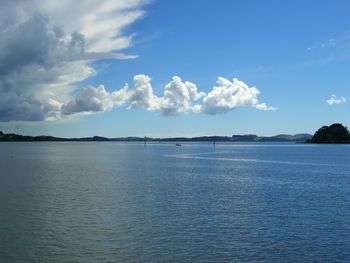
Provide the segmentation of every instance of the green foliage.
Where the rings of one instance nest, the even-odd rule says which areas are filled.
[[[343,124],[335,123],[337,124],[333,124],[330,126],[324,126],[317,130],[311,140],[307,141],[310,143],[350,143],[350,134],[347,128],[342,125]]]

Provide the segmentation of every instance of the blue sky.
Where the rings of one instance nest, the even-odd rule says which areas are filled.
[[[76,105],[69,110],[69,117],[51,120],[33,120],[8,118],[0,123],[0,130],[34,135],[43,134],[68,137],[97,135],[113,137],[122,136],[161,136],[229,135],[253,133],[263,135],[270,135],[282,133],[312,133],[321,126],[337,122],[350,126],[350,105],[346,101],[350,96],[350,36],[349,1],[240,1],[219,0],[215,1],[154,1],[150,3],[137,3],[133,8],[144,12],[141,16],[120,29],[124,36],[134,35],[131,42],[115,50],[127,54],[138,55],[135,59],[116,60],[102,55],[84,65],[95,69],[95,73],[75,83],[69,94],[73,96],[86,86],[98,87],[103,84],[106,91],[110,93],[123,87],[126,82],[131,88],[135,74],[142,74],[150,76],[154,94],[161,98],[165,85],[170,82],[173,76],[180,76],[183,81],[189,81],[195,84],[199,92],[210,93],[219,76],[229,80],[236,78],[245,83],[249,88],[256,87],[260,92],[257,103],[251,102],[246,105],[233,106],[222,113],[213,115],[211,110],[203,110],[199,113],[188,110],[182,114],[161,115],[159,109],[153,110],[150,106],[131,109],[126,105],[100,110],[86,114],[77,114]],[[257,104],[264,103],[275,110],[257,110]],[[336,94],[335,104],[329,105],[326,101]],[[48,8],[48,17],[57,17]]]

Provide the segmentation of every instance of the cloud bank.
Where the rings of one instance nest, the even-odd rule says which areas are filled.
[[[196,113],[215,114],[222,114],[237,108],[246,106],[255,108],[259,110],[276,110],[276,108],[269,106],[264,103],[259,103],[257,98],[260,93],[258,89],[254,87],[249,88],[244,82],[234,78],[232,82],[220,76],[217,81],[217,85],[207,94],[204,92],[198,92],[197,87],[194,83],[188,81],[184,81],[178,76],[174,76],[170,82],[164,86],[164,91],[162,96],[155,95],[151,82],[151,78],[146,75],[135,75],[133,81],[133,87],[131,88],[127,85],[121,89],[111,92],[107,92],[103,86],[95,87],[87,87],[80,90],[73,99],[61,107],[63,114],[68,115],[79,113],[88,113],[108,111],[126,104],[127,109],[143,109],[149,111],[156,111],[165,116],[176,116],[192,112]]]
[[[326,99],[327,104],[331,106],[333,105],[337,105],[346,103],[347,101],[345,97],[340,97],[339,100],[336,96],[336,95],[333,94],[327,101]]]
[[[179,76],[174,76],[169,83],[165,85],[162,96],[155,95],[150,76],[140,74],[134,77],[132,87],[126,86],[111,92],[107,91],[103,85],[96,87],[89,86],[77,90],[77,84],[96,74],[90,62],[94,60],[107,59],[131,59],[137,56],[117,52],[130,46],[134,35],[124,34],[126,28],[144,15],[142,8],[149,2],[145,0],[85,0],[79,4],[75,1],[17,0],[3,0],[0,12],[0,121],[36,121],[57,120],[79,114],[89,114],[108,111],[123,106],[129,109],[141,109],[158,112],[163,116],[176,116],[190,112],[210,114],[221,114],[240,107],[251,107],[261,110],[274,110],[274,108],[258,101],[259,90],[254,87],[249,87],[241,81],[234,79],[232,81],[219,77],[216,84],[209,93],[199,92],[196,85],[189,81],[183,81]]]

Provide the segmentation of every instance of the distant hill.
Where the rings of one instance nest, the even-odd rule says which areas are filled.
[[[307,143],[342,143],[346,144],[350,143],[350,135],[349,131],[346,127],[341,124],[337,123],[336,123],[329,126],[324,126],[317,130],[311,139],[308,140]]]
[[[257,142],[304,142],[308,140],[313,136],[309,134],[297,134],[293,135],[282,134],[278,135],[269,137],[264,136],[262,137],[255,135],[233,135],[232,137],[233,141],[245,141],[250,142],[248,141]]]
[[[302,134],[290,135],[282,134],[278,135],[269,137],[263,137],[255,135],[244,135],[222,136],[211,136],[189,137],[157,138],[153,138],[147,137],[146,140],[148,141],[161,142],[214,142],[212,141],[221,142],[304,142],[312,137],[311,135],[307,134]],[[5,134],[0,131],[0,141],[22,141],[26,142],[37,141],[92,141],[100,142],[117,141],[129,141],[131,142],[144,141],[144,137],[129,137],[109,138],[97,136],[90,137],[76,138],[64,138],[49,136],[25,136],[12,133],[10,134]]]

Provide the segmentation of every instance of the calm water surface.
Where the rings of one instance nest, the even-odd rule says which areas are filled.
[[[265,144],[218,144],[216,148],[209,144],[184,144],[182,148],[171,144],[149,144],[147,148],[137,143],[70,143],[0,143],[0,262],[329,262],[350,262],[350,146],[338,145],[310,145],[277,143]]]

